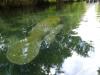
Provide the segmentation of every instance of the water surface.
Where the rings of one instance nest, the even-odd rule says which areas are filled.
[[[100,34],[99,36],[100,30],[100,24],[99,20],[100,18],[98,13],[97,15],[96,8],[96,4],[90,4],[89,7],[86,12],[82,19],[81,23],[80,21],[80,25],[77,29],[73,30],[75,31],[79,34],[76,34],[81,37],[84,41],[91,42],[91,43],[94,48],[94,52],[90,52],[89,55],[91,57],[87,58],[84,58],[80,56],[75,53],[73,53],[72,57],[70,57],[64,61],[63,65],[62,70],[64,70],[65,74],[62,75],[98,75],[97,71],[100,66],[100,60],[99,62],[100,53],[99,55],[100,51],[99,49],[100,49],[99,43],[100,45]]]
[[[54,6],[46,9],[44,11],[34,12],[32,10],[22,11],[17,11],[16,13],[13,11],[7,15],[7,12],[4,11],[0,12],[0,63],[0,75],[97,75],[97,71],[99,67],[99,39],[100,39],[99,34],[100,28],[98,19],[97,21],[96,4],[90,4],[90,5],[80,2],[82,3],[76,3],[68,4],[64,6],[64,9],[57,11],[56,11]],[[85,10],[87,12],[84,14]]]

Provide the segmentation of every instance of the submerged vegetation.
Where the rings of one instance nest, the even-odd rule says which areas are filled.
[[[18,64],[24,64],[28,63],[34,59],[37,55],[39,52],[39,51],[41,44],[42,41],[44,36],[48,33],[49,33],[49,37],[47,36],[48,37],[44,39],[48,39],[47,44],[49,41],[49,43],[56,37],[54,37],[58,32],[59,34],[59,32],[62,28],[64,26],[60,25],[56,26],[57,24],[58,22],[59,24],[59,18],[57,18],[49,19],[51,18],[47,19],[41,22],[34,27],[30,33],[29,37],[26,37],[26,39],[19,41],[15,42],[15,46],[13,43],[7,52],[7,58],[12,62]],[[13,48],[18,47],[15,49]],[[47,21],[49,20],[50,22]]]

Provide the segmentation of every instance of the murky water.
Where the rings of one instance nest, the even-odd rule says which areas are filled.
[[[100,28],[99,15],[97,15],[96,8],[96,4],[75,3],[71,4],[68,4],[63,7],[65,8],[59,11],[56,11],[54,6],[44,10],[45,11],[33,12],[32,10],[28,10],[18,11],[15,13],[14,11],[10,12],[8,16],[6,13],[10,11],[4,11],[0,12],[0,63],[0,75],[98,75],[97,71],[100,65],[99,56],[99,50],[100,34],[99,36]]]

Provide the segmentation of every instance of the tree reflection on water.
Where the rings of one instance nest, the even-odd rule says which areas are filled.
[[[55,71],[54,75],[56,75],[59,73],[63,73],[63,71],[60,71],[61,68],[64,61],[67,57],[71,57],[73,53],[73,51],[80,55],[85,57],[89,56],[88,53],[89,51],[93,50],[93,47],[88,43],[84,41],[78,36],[77,37],[75,32],[72,32],[72,29],[76,28],[77,24],[80,20],[80,17],[85,9],[84,5],[83,3],[79,4],[74,4],[65,6],[68,7],[62,11],[61,11],[57,13],[54,10],[54,8],[50,8],[49,10],[45,10],[45,12],[37,13],[37,16],[36,14],[32,17],[33,14],[32,13],[26,14],[22,12],[24,14],[20,16],[20,15],[14,17],[16,19],[13,19],[13,15],[11,18],[10,18],[6,16],[1,17],[2,20],[0,20],[1,21],[0,23],[2,23],[0,27],[1,30],[0,31],[1,32],[7,35],[3,36],[5,35],[0,35],[0,75],[48,75],[50,74],[52,69],[55,69]],[[6,51],[8,50],[9,44],[8,46],[9,42],[8,36],[13,43],[12,44],[12,45],[17,41],[24,38],[24,37],[29,36],[28,33],[32,28],[36,24],[45,18],[45,19],[47,19],[48,16],[54,16],[54,17],[50,19],[54,19],[55,16],[58,18],[56,19],[60,19],[62,25],[63,23],[64,27],[64,28],[57,34],[53,40],[53,41],[48,44],[48,41],[46,40],[42,40],[41,46],[39,52],[39,54],[34,59],[34,60],[27,64],[23,65],[17,65],[10,62],[8,60],[6,57]],[[21,30],[22,28],[24,32],[26,31],[25,35]],[[13,41],[13,38],[16,39],[19,35],[20,37],[15,40]],[[46,20],[46,21],[47,23],[51,23],[49,19],[49,21]],[[55,24],[56,20],[53,20],[54,24]],[[16,26],[12,28],[13,25],[17,25]],[[15,21],[15,23],[12,23],[12,21]],[[59,24],[57,21],[57,25]],[[31,36],[33,36],[32,38],[35,36],[33,35]],[[17,50],[15,47],[13,48]],[[41,33],[42,32],[38,33],[41,34]],[[33,45],[30,46],[33,47]],[[11,25],[10,27],[8,26]],[[36,32],[35,34],[37,35]],[[42,15],[44,16],[41,16]],[[14,28],[16,29],[13,29]]]
[[[51,71],[52,68],[55,68],[56,71],[55,74],[56,75],[56,74],[61,72],[62,73],[60,70],[61,66],[62,68],[62,64],[64,60],[64,59],[71,56],[73,51],[74,51],[80,55],[85,56],[83,57],[87,57],[88,56],[88,52],[94,49],[93,48],[90,44],[89,44],[84,41],[78,36],[73,36],[76,34],[72,32],[71,32],[65,35],[61,34],[62,33],[64,32],[60,32],[59,35],[58,33],[54,41],[49,45],[46,44],[46,41],[43,41],[41,45],[40,51],[38,55],[31,63],[24,65],[17,65],[9,63],[7,60],[5,61],[6,58],[5,57],[2,53],[2,50],[0,50],[0,72],[2,75],[6,75],[8,73],[11,75],[48,75]]]

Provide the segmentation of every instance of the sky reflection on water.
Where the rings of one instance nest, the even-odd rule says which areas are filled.
[[[79,34],[76,34],[82,38],[82,40],[83,40],[87,42],[91,42],[94,48],[94,52],[88,54],[90,54],[89,56],[91,57],[86,58],[82,57],[79,55],[77,55],[74,51],[72,57],[70,57],[66,59],[65,60],[63,64],[62,69],[64,72],[64,74],[59,74],[62,75],[98,75],[97,71],[100,66],[100,59],[99,61],[100,53],[100,49],[99,51],[100,47],[100,33],[99,35],[100,31],[100,24],[97,20],[97,19],[96,15],[97,17],[96,8],[96,4],[92,4],[87,10],[84,16],[83,17],[81,23],[80,21],[80,26],[76,29],[72,31],[75,31]]]

